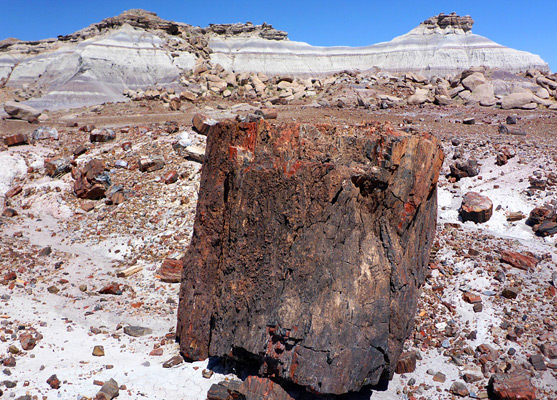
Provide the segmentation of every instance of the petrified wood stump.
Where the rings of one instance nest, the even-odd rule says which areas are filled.
[[[182,354],[193,360],[216,356],[231,358],[259,367],[259,374],[304,386],[313,392],[338,394],[354,391],[392,375],[404,341],[411,332],[419,287],[422,283],[435,230],[437,202],[436,184],[443,157],[438,140],[430,135],[411,135],[394,131],[390,126],[373,123],[349,127],[289,124],[271,126],[267,122],[243,123],[225,121],[210,128],[192,241],[184,260],[177,328]]]

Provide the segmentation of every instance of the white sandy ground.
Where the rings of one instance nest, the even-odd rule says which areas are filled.
[[[70,287],[56,295],[20,282],[13,290],[0,285],[0,296],[9,294],[9,300],[0,300],[1,320],[35,327],[44,337],[35,348],[18,357],[11,376],[1,375],[0,380],[18,381],[16,388],[5,390],[4,398],[9,398],[29,394],[50,399],[80,399],[94,396],[100,387],[93,385],[93,380],[105,381],[111,378],[128,388],[120,392],[119,399],[181,399],[204,400],[210,385],[226,378],[217,372],[208,380],[201,375],[208,362],[185,363],[169,369],[162,368],[162,363],[178,353],[178,346],[170,340],[164,346],[164,356],[148,356],[154,345],[176,327],[176,305],[160,306],[155,312],[131,313],[129,304],[134,301],[129,292],[148,297],[155,303],[165,303],[169,297],[177,300],[178,284],[162,284],[155,279],[155,266],[147,264],[142,272],[127,279],[114,279],[115,266],[130,250],[128,237],[112,237],[94,242],[79,243],[70,240],[76,233],[62,231],[58,223],[74,213],[53,190],[42,196],[37,195],[29,211],[40,218],[23,218],[2,228],[1,236],[8,237],[21,230],[30,245],[51,246],[54,251],[70,254],[57,278],[64,277],[70,281]],[[544,202],[526,197],[522,192],[528,185],[528,178],[538,165],[518,165],[518,156],[502,167],[496,167],[491,157],[482,161],[481,178],[464,179],[455,185],[447,184],[443,177],[439,193],[439,223],[458,223],[458,210],[463,194],[472,188],[491,198],[495,207],[502,205],[489,222],[479,225],[472,223],[461,224],[465,230],[474,233],[487,233],[500,238],[513,239],[521,249],[528,249],[536,253],[551,253],[556,260],[555,238],[537,238],[523,221],[512,223],[506,222],[505,211],[521,211],[527,215],[532,208]],[[394,376],[386,392],[373,392],[371,399],[406,399],[402,389],[411,378],[431,386],[423,395],[431,399],[444,399],[451,384],[459,379],[462,368],[450,363],[440,350],[434,348],[423,353],[414,373]],[[480,293],[490,288],[485,276],[463,273],[455,277],[455,286],[447,289],[442,297],[456,306],[455,322],[470,325],[477,330],[477,339],[470,344],[474,346],[490,341],[491,333],[501,323],[488,296],[482,296],[485,311],[476,314],[464,303],[459,286],[466,285]],[[46,153],[35,147],[25,163],[21,155],[25,148],[19,147],[0,154],[0,194],[10,188],[14,177],[24,175],[29,164],[39,165]],[[97,289],[109,281],[125,283],[131,288],[120,298],[113,296],[106,302],[101,299],[105,296],[86,295],[77,288],[81,283]],[[139,325],[153,328],[153,334],[140,338],[133,338],[116,329],[118,325]],[[557,381],[549,371],[534,381],[538,387],[556,388]],[[68,181],[44,178],[34,182],[35,187],[54,185],[68,191]],[[446,382],[442,384],[433,381],[426,371],[431,369],[446,374]],[[63,382],[59,390],[50,389],[46,381],[54,373]],[[555,263],[536,272],[547,282]],[[91,353],[95,345],[104,345],[105,357],[94,357]],[[464,271],[471,269],[471,260],[463,260],[454,265]],[[442,249],[439,256],[450,262],[454,258],[450,250]],[[42,282],[40,275],[36,286],[48,286],[56,282]],[[101,328],[101,334],[90,334],[90,327]],[[86,317],[85,312],[93,310],[97,305],[103,308]],[[0,344],[2,353],[10,342],[19,345],[18,340]],[[441,321],[436,328],[443,330],[446,323]],[[52,265],[47,267],[52,276]]]

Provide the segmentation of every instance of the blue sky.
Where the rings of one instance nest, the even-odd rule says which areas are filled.
[[[236,0],[128,1],[86,0],[22,0],[18,1],[0,0],[1,9],[0,22],[0,39],[14,37],[25,40],[36,40],[70,33],[131,8],[141,8],[156,12],[161,18],[202,26],[212,23],[226,23],[250,21],[257,25],[265,21],[278,29],[288,31],[290,40],[302,41],[315,45],[331,46],[336,45],[363,46],[389,40],[405,33],[429,17],[443,12],[447,14],[454,11],[461,15],[471,15],[475,22],[473,32],[486,37],[505,46],[538,54],[548,63],[553,71],[557,71],[557,31],[554,27],[554,17],[557,13],[557,0],[538,0],[534,1],[514,0],[488,0],[444,1],[438,0],[338,1],[320,0],[298,1],[284,0],[280,1],[266,0],[252,1]]]

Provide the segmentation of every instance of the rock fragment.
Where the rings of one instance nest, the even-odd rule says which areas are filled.
[[[463,222],[470,221],[477,223],[482,223],[486,222],[491,218],[493,211],[493,204],[489,198],[476,192],[468,192],[463,197],[461,206],[459,210],[459,214],[463,221]]]
[[[8,146],[24,145],[28,143],[27,135],[23,134],[14,134],[16,135],[11,135],[4,138],[4,143]]]
[[[501,250],[500,253],[501,259],[500,257],[501,262],[505,263],[517,268],[527,271],[535,268],[538,263],[539,263],[539,259],[532,255],[524,254],[507,250]]]
[[[533,385],[529,376],[526,371],[519,370],[508,374],[504,374],[500,373],[492,375],[489,381],[488,390],[496,400],[536,400],[536,389]]]
[[[146,327],[136,326],[127,326],[125,327],[124,328],[124,333],[130,336],[135,337],[139,337],[151,334],[152,333],[152,329]]]
[[[161,266],[158,271],[161,281],[169,283],[179,283],[181,280],[182,272],[183,268],[183,264],[182,260],[176,260],[167,258],[163,262]]]
[[[46,382],[47,382],[52,389],[59,389],[61,384],[60,380],[58,379],[56,374],[54,374],[49,377]]]
[[[106,381],[96,395],[94,400],[110,400],[119,395],[119,384],[113,379],[109,379],[111,380]]]
[[[207,133],[211,127],[215,125],[217,121],[208,117],[203,114],[198,113],[193,116],[192,123],[195,130],[199,133],[203,135],[207,135]]]

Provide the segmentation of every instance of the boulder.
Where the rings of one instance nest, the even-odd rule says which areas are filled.
[[[450,176],[457,178],[455,179],[460,179],[465,177],[469,177],[478,176],[480,169],[479,164],[475,158],[470,158],[465,161],[458,161],[454,164],[450,166]]]
[[[490,83],[485,83],[476,86],[469,97],[468,102],[478,103],[482,106],[487,107],[493,106],[497,104],[497,99],[495,98],[493,85]]]
[[[501,109],[510,109],[519,108],[528,109],[532,109],[532,104],[534,104],[534,108],[536,108],[534,100],[534,95],[529,92],[516,92],[508,95],[503,98],[501,104]]]
[[[468,221],[472,221],[476,223],[482,223],[486,222],[491,218],[493,210],[493,205],[491,200],[487,197],[475,192],[469,192],[464,195],[460,209],[459,214],[464,222]]]
[[[463,79],[461,82],[464,87],[472,92],[479,86],[484,84],[487,82],[485,76],[480,72],[475,72]]]
[[[415,93],[409,97],[407,101],[408,105],[420,105],[425,103],[430,100],[428,98],[428,94],[429,92],[425,89],[416,89]]]
[[[179,304],[177,333],[182,354],[191,361],[216,356],[251,366],[261,375],[300,385],[314,392],[336,394],[347,393],[389,378],[394,372],[404,341],[412,331],[418,291],[424,280],[435,229],[437,203],[436,184],[444,156],[438,140],[432,135],[396,133],[390,125],[373,124],[345,126],[291,124],[271,125],[265,120],[246,123],[222,122],[209,128],[206,162],[203,167],[193,237],[185,257]]]
[[[12,101],[8,101],[4,103],[4,110],[11,118],[25,120],[29,122],[38,122],[38,118],[42,112],[30,106],[20,103]]]

